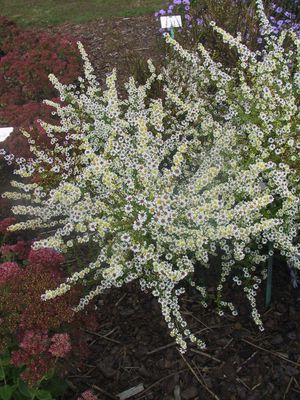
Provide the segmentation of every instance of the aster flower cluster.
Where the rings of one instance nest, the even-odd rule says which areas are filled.
[[[284,7],[276,5],[275,3],[271,3],[271,8],[274,14],[270,17],[270,21],[272,26],[272,31],[274,34],[278,34],[284,29],[294,31],[300,40],[300,27],[299,14],[297,17],[297,14],[284,9]],[[300,1],[296,0],[294,6],[300,8]],[[260,44],[263,39],[260,37],[257,39]]]
[[[207,308],[207,290],[200,273],[210,267],[210,255],[219,255],[221,259],[221,275],[216,287],[220,315],[227,309],[235,316],[238,311],[230,301],[223,299],[223,290],[226,280],[242,287],[251,306],[253,319],[262,331],[262,321],[256,306],[257,291],[266,274],[264,266],[268,257],[267,246],[268,242],[296,268],[300,268],[298,236],[299,227],[299,144],[296,133],[299,128],[299,106],[300,74],[299,41],[295,34],[283,31],[279,37],[274,36],[261,1],[257,0],[257,11],[266,44],[265,50],[254,52],[212,22],[212,27],[230,47],[234,47],[239,55],[239,64],[231,71],[215,62],[200,43],[197,53],[188,52],[167,35],[167,40],[178,56],[160,75],[149,60],[150,78],[140,87],[131,77],[126,86],[128,94],[127,99],[120,99],[117,92],[115,70],[107,77],[105,91],[99,87],[83,47],[79,44],[85,67],[85,76],[79,78],[80,90],[71,85],[63,85],[51,74],[50,79],[60,94],[60,100],[68,105],[46,101],[55,108],[61,124],[57,126],[40,122],[55,146],[53,151],[42,150],[29,139],[35,158],[26,162],[20,162],[16,174],[24,178],[33,178],[37,172],[46,178],[34,183],[11,182],[16,190],[4,195],[10,199],[23,200],[23,204],[13,207],[14,213],[23,217],[23,221],[11,226],[9,230],[47,228],[53,233],[33,244],[35,250],[47,247],[62,252],[82,244],[93,243],[99,249],[94,259],[79,272],[75,272],[56,288],[46,291],[41,298],[46,301],[65,295],[79,282],[86,286],[85,294],[74,309],[80,311],[95,297],[113,287],[119,287],[132,281],[138,281],[142,290],[150,291],[160,304],[163,317],[182,352],[186,351],[188,339],[202,348],[206,345],[190,331],[180,309],[179,299],[188,284],[198,292],[202,305]],[[148,91],[156,80],[164,84],[164,98],[149,98]],[[288,34],[295,47],[286,51],[282,43]],[[47,173],[56,174],[51,188],[47,183]],[[64,146],[59,139],[65,135]]]

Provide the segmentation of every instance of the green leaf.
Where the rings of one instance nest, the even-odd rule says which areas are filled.
[[[49,370],[44,377],[44,380],[50,380],[54,377],[55,369],[53,368]]]
[[[0,365],[0,381],[4,380],[5,374],[3,367],[2,369]]]
[[[24,395],[22,394],[18,391],[14,392],[13,396],[13,400],[24,400]]]
[[[68,385],[62,380],[57,377],[56,378],[49,381],[44,385],[42,386],[46,389],[55,397],[60,397],[65,391]]]
[[[52,396],[50,392],[46,390],[37,390],[36,393],[36,397],[40,400],[53,400]]]
[[[19,387],[19,392],[24,396],[30,398],[32,397],[32,393],[30,389],[27,384],[27,383],[23,382],[25,381],[20,380],[19,382],[18,389]]]
[[[12,397],[12,395],[16,388],[15,386],[6,385],[2,387],[0,387],[0,398],[3,400],[10,400]]]
[[[10,365],[10,359],[9,355],[4,355],[0,357],[0,365],[5,366]]]

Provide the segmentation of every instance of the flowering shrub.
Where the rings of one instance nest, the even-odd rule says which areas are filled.
[[[25,216],[24,220],[10,227],[12,231],[21,229],[50,228],[54,234],[33,243],[34,250],[49,247],[61,252],[85,243],[97,243],[98,251],[93,260],[82,271],[74,273],[55,289],[46,290],[41,299],[51,301],[69,293],[79,282],[86,286],[85,293],[75,310],[80,311],[95,297],[111,287],[118,287],[137,279],[142,290],[150,290],[160,303],[163,315],[171,332],[183,352],[187,349],[186,339],[204,348],[204,342],[192,334],[180,312],[179,298],[188,283],[199,292],[203,306],[207,306],[207,294],[202,271],[210,266],[210,255],[219,255],[221,259],[221,275],[217,287],[217,301],[221,316],[226,307],[236,316],[237,310],[230,301],[224,301],[222,293],[226,279],[243,286],[251,307],[252,318],[262,331],[263,325],[256,304],[257,290],[266,273],[264,266],[268,256],[267,245],[271,241],[275,250],[296,267],[300,267],[296,237],[299,229],[299,176],[296,169],[299,155],[295,128],[299,123],[298,95],[299,91],[299,41],[294,34],[283,31],[278,38],[272,34],[271,27],[264,13],[261,1],[257,0],[257,11],[266,45],[263,51],[252,51],[242,44],[240,37],[235,38],[213,24],[213,29],[239,54],[239,62],[232,71],[213,61],[203,45],[199,45],[199,54],[187,52],[174,39],[166,38],[179,57],[161,74],[157,74],[151,62],[149,66],[151,74],[145,85],[137,86],[132,77],[127,84],[128,98],[122,101],[117,95],[115,70],[106,78],[107,90],[101,91],[83,48],[79,43],[85,66],[85,79],[79,78],[81,92],[60,83],[53,74],[49,77],[67,106],[48,101],[47,105],[54,106],[61,121],[60,127],[40,122],[49,137],[65,137],[64,146],[57,144],[52,154],[34,148],[35,160],[21,163],[15,173],[24,178],[32,177],[37,169],[42,174],[50,170],[57,175],[51,187],[45,182],[29,183],[11,182],[17,190],[4,196],[25,202],[12,208],[15,214]],[[164,82],[164,98],[147,98],[147,92],[156,80]],[[282,43],[287,36],[294,47],[286,50]]]
[[[15,126],[15,130],[5,142],[5,148],[16,156],[30,156],[29,147],[27,141],[19,131],[20,127],[30,131],[31,139],[41,143],[47,138],[43,131],[36,122],[39,117],[49,122],[52,121],[51,108],[42,103],[43,98],[54,98],[55,94],[52,87],[49,83],[48,74],[54,71],[64,83],[69,84],[80,74],[81,66],[79,57],[74,40],[66,37],[52,36],[45,33],[39,33],[28,31],[19,31],[12,23],[13,29],[8,30],[13,34],[7,34],[1,42],[2,58],[0,55],[0,124]],[[10,25],[8,20],[5,25]]]

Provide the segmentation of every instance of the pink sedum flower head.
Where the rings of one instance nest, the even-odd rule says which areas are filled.
[[[23,339],[20,345],[20,348],[26,352],[27,354],[36,355],[42,353],[47,345],[48,347],[49,338],[46,332],[36,332],[32,330],[28,330],[30,331],[25,332]]]
[[[4,284],[5,283],[9,280],[13,278],[20,273],[21,270],[17,263],[11,262],[6,262],[1,264],[0,265],[0,285]]]
[[[16,222],[16,218],[14,217],[9,217],[0,221],[0,232],[1,234],[5,234],[7,233],[7,229],[8,227]]]
[[[64,358],[71,350],[70,336],[66,333],[62,334],[55,334],[51,339],[51,343],[52,343],[49,349],[49,351],[52,355],[53,356],[60,358]]]
[[[86,390],[86,391],[82,393],[80,397],[79,396],[77,400],[97,400],[97,396],[93,394],[94,393],[90,390]]]
[[[40,265],[44,267],[46,267],[50,266],[57,269],[64,260],[64,257],[58,252],[50,248],[42,248],[44,249],[35,250],[31,250],[28,257],[28,260],[30,264],[35,264]]]

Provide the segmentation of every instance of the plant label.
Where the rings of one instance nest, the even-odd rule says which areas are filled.
[[[13,130],[15,128],[11,127],[8,127],[4,128],[0,128],[0,142],[4,141],[10,134]]]
[[[161,27],[161,28],[165,29],[169,29],[182,27],[182,19],[180,15],[176,15],[172,16],[164,16],[160,17]]]

